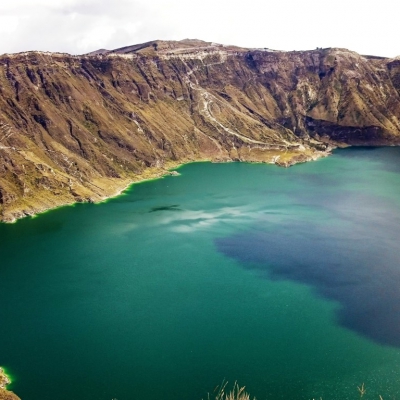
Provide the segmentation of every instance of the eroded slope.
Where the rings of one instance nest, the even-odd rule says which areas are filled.
[[[400,108],[400,61],[360,56],[356,53],[338,49],[323,49],[306,52],[277,52],[262,50],[249,50],[192,40],[179,42],[153,42],[119,49],[113,52],[101,51],[84,56],[32,52],[0,56],[0,217],[6,221],[62,204],[78,201],[96,201],[113,194],[135,180],[164,173],[168,167],[187,161],[206,159],[217,161],[236,160],[274,162],[285,165],[317,158],[326,154],[334,143],[378,145],[399,143],[400,127],[398,119]]]

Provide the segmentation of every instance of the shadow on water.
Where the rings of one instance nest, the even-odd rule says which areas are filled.
[[[152,207],[149,212],[150,213],[161,211],[183,211],[183,210],[179,208],[178,209],[179,205],[170,205],[168,206],[164,206]]]
[[[374,163],[378,163],[380,169],[390,172],[400,172],[400,147],[352,147],[344,149],[340,149],[340,151],[335,152],[335,157],[360,159],[367,160]]]
[[[331,199],[330,217],[320,220],[317,212],[314,218],[293,215],[281,222],[257,222],[251,230],[215,240],[217,249],[225,255],[237,260],[246,268],[255,269],[264,277],[271,279],[285,279],[311,285],[318,295],[337,301],[340,305],[337,311],[337,320],[339,324],[381,344],[400,347],[400,250],[396,239],[400,236],[400,218],[398,206],[387,200],[378,199],[374,196],[356,195]],[[320,209],[326,211],[325,205],[321,204]]]

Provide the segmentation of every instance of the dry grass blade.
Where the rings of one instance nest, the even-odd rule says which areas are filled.
[[[250,400],[250,395],[245,391],[245,387],[240,387],[237,382],[235,382],[232,389],[228,392],[226,392],[226,389],[228,382],[224,380],[220,386],[217,386],[214,392],[218,391],[217,392],[213,398],[210,398],[210,394],[208,394],[208,400]],[[257,400],[254,397],[253,400]]]
[[[357,388],[360,393],[360,397],[364,397],[363,396],[366,392],[366,390],[364,386],[364,383],[362,383],[361,387],[357,387]]]

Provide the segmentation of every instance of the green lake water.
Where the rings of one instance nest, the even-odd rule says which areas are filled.
[[[13,378],[11,388],[24,400],[202,400],[224,379],[232,383],[236,380],[258,399],[360,399],[357,387],[364,383],[367,391],[363,399],[396,398],[400,391],[400,148],[337,150],[332,157],[286,169],[270,165],[237,163],[222,164],[196,163],[180,167],[180,175],[134,185],[121,196],[100,204],[80,204],[55,210],[12,224],[0,224],[0,363]]]

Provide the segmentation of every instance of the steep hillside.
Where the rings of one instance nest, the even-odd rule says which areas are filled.
[[[0,56],[0,214],[2,220],[8,221],[62,204],[80,201],[97,201],[114,194],[135,180],[167,173],[167,169],[180,163],[195,160],[229,161],[234,160],[277,163],[286,166],[324,156],[337,144],[364,145],[391,145],[400,143],[400,60],[365,56],[342,49],[320,49],[302,52],[277,52],[266,49],[245,49],[188,39],[180,42],[155,41],[111,51],[102,50],[81,56],[62,54],[32,52]]]

